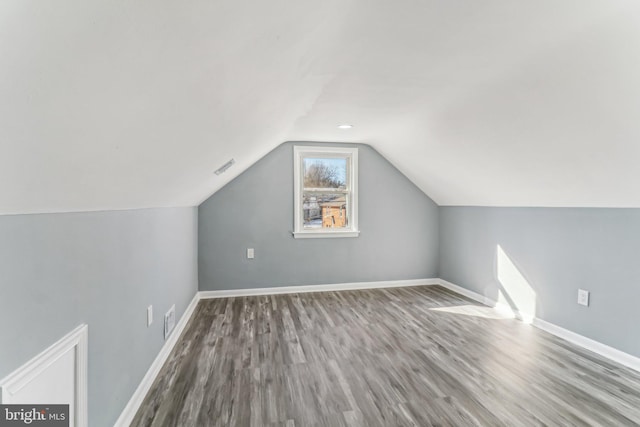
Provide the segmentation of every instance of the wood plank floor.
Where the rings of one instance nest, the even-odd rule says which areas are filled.
[[[134,420],[132,426],[446,426],[640,425],[640,374],[516,320],[503,318],[495,311],[437,286],[201,300],[187,328],[148,394]]]

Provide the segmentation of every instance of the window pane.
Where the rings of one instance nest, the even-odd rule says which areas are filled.
[[[348,198],[346,194],[328,194],[303,192],[303,220],[304,228],[310,229],[331,228],[343,228],[348,227],[347,206],[347,200]]]
[[[304,170],[304,188],[346,188],[347,182],[347,158],[304,158],[303,162]]]

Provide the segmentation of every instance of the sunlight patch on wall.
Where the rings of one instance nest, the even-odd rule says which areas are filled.
[[[502,287],[498,294],[498,305],[502,305],[510,307],[518,318],[527,323],[531,323],[536,313],[536,293],[520,271],[499,244],[497,246],[497,277]]]

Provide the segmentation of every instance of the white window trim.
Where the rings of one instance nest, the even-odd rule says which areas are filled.
[[[352,147],[329,147],[307,146],[294,146],[294,230],[293,234],[295,238],[326,238],[359,237],[358,218],[358,148]],[[317,156],[322,157],[342,157],[346,156],[352,159],[348,178],[350,195],[351,199],[347,216],[350,226],[348,229],[340,230],[327,228],[309,229],[304,229],[302,214],[302,197],[304,181],[303,176],[302,157]]]

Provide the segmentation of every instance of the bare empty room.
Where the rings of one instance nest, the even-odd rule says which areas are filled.
[[[136,427],[245,426],[640,426],[640,313],[635,304],[640,298],[640,2],[628,0],[490,1],[277,0],[272,2],[248,1],[3,0],[0,4],[0,426]]]

